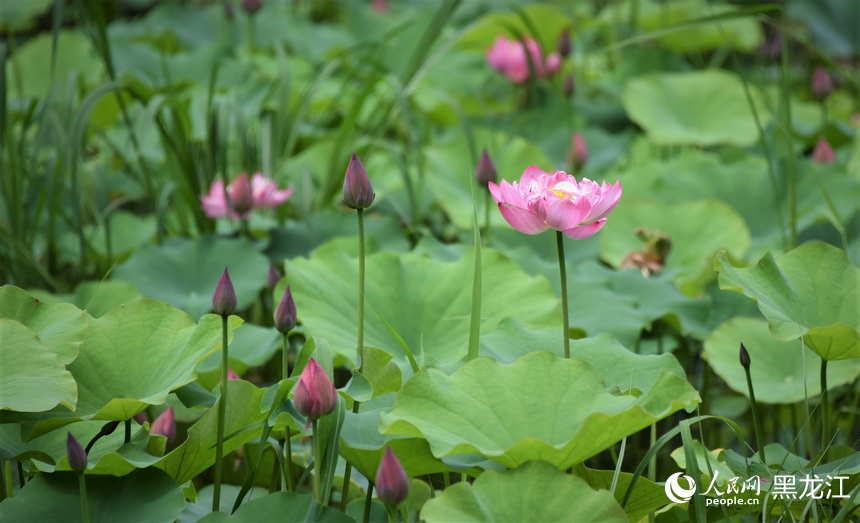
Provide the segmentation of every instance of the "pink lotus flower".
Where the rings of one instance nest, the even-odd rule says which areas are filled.
[[[176,427],[175,416],[173,407],[170,407],[166,410],[154,420],[150,428],[150,434],[159,435],[164,435],[167,439],[167,445],[171,445],[174,440],[176,435]]]
[[[821,164],[825,164],[834,163],[836,160],[836,156],[832,147],[825,138],[820,138],[815,147],[812,154],[812,161]]]
[[[375,480],[375,485],[379,499],[384,503],[395,506],[398,505],[408,497],[410,486],[409,480],[401,464],[390,447],[386,447],[384,455],[377,472]]]
[[[310,358],[295,387],[294,394],[294,402],[297,410],[308,419],[306,430],[312,422],[334,411],[337,403],[338,396],[334,385],[325,371],[314,358]]]
[[[549,174],[533,165],[524,171],[519,182],[509,183],[503,180],[500,185],[489,183],[489,189],[505,220],[518,231],[532,235],[538,234],[550,228],[561,232],[572,239],[583,239],[591,236],[600,230],[606,222],[606,217],[619,201],[623,190],[619,181],[612,186],[604,182],[600,184],[584,178],[578,183],[574,177],[562,171]]]
[[[486,57],[488,62],[493,69],[507,77],[510,81],[520,84],[526,82],[530,75],[530,64],[539,78],[546,78],[555,74],[559,71],[562,61],[561,55],[557,52],[552,53],[544,59],[541,47],[536,41],[529,37],[524,37],[525,47],[520,40],[509,40],[503,36],[498,36],[491,48],[486,51]]]
[[[811,83],[811,88],[813,95],[820,99],[826,98],[833,90],[834,86],[833,79],[823,67],[817,66],[813,73]]]
[[[249,183],[246,174],[242,173],[228,186],[225,193],[223,181],[218,179],[213,182],[208,194],[199,196],[205,214],[211,218],[221,218],[229,216],[234,219],[247,219],[255,208],[271,208],[279,206],[288,200],[294,192],[294,188],[279,190],[275,182],[258,173],[253,175]]]

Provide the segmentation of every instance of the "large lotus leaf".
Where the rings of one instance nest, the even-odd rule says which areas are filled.
[[[45,13],[52,4],[51,0],[8,0],[5,2],[0,3],[0,31],[11,33],[13,31],[18,31],[31,28],[37,18]]]
[[[221,343],[221,317],[213,314],[205,315],[197,325],[188,314],[160,301],[144,299],[111,310],[101,318],[90,320],[89,332],[77,358],[68,368],[78,385],[79,397],[75,412],[66,412],[58,409],[27,420],[36,421],[31,438],[79,419],[125,420],[135,415],[148,405],[159,405],[165,402],[170,392],[194,380],[197,363],[219,348]],[[241,325],[241,318],[230,317],[231,330]]]
[[[602,377],[608,390],[628,391],[632,388],[642,392],[648,391],[655,382],[659,381],[662,369],[666,369],[681,377],[685,377],[685,371],[672,354],[652,355],[642,355],[636,354],[625,348],[610,335],[604,334],[594,337],[570,341],[570,356],[587,361]],[[535,332],[527,330],[508,318],[501,322],[496,330],[481,337],[480,355],[492,357],[501,364],[512,363],[524,355],[537,350],[548,350],[559,356],[563,355],[563,342],[561,334],[558,330],[546,329]]]
[[[244,375],[248,368],[261,366],[267,363],[282,346],[282,336],[275,328],[246,324],[236,331],[228,352],[230,369],[240,375]],[[220,370],[221,358],[220,353],[214,353],[197,365],[197,370],[199,374],[198,381],[204,388],[209,389],[215,386],[220,378]],[[203,379],[205,374],[207,379]]]
[[[649,514],[668,504],[664,486],[660,485],[640,476],[636,482],[624,510],[631,522],[637,522]],[[615,499],[621,504],[629,485],[634,475],[630,473],[621,472],[616,479],[615,470],[593,470],[581,465],[575,468],[574,473],[586,481],[591,488],[598,490],[610,490],[614,481],[616,481],[615,492]]]
[[[858,8],[856,2],[849,2],[837,0],[794,0],[786,6],[790,15],[797,20],[802,20],[812,33],[816,45],[822,52],[835,57],[849,57],[855,55],[860,49],[860,34],[857,30]]]
[[[130,282],[145,296],[162,300],[181,309],[198,318],[212,309],[211,301],[214,290],[225,267],[229,269],[231,280],[236,292],[239,310],[248,307],[257,298],[259,291],[266,286],[269,262],[248,240],[203,237],[192,240],[171,240],[160,246],[145,244],[129,258],[127,262],[116,268],[113,278]]]
[[[52,68],[44,65],[52,63],[53,38],[50,32],[44,32],[22,44],[6,62],[7,82],[10,97],[43,97],[47,95],[52,83]],[[70,30],[60,30],[57,34],[57,40],[55,60],[56,68],[53,72],[53,78],[64,79],[73,74],[81,81],[91,85],[96,81],[102,70],[101,62],[95,53],[86,37],[78,31]]]
[[[714,256],[721,250],[727,251],[731,257],[738,259],[743,256],[750,244],[750,233],[743,219],[729,205],[717,200],[702,200],[669,204],[661,202],[631,199],[616,208],[601,233],[601,257],[617,268],[628,254],[642,250],[644,244],[635,236],[635,229],[642,227],[668,235],[672,242],[672,249],[666,260],[665,270],[674,271],[676,284],[685,295],[694,296],[702,293],[706,284],[714,277],[713,266]]]
[[[706,70],[697,72],[679,73],[662,73],[634,79],[629,82],[623,96],[623,103],[631,119],[644,128],[649,138],[656,143],[666,145],[680,145],[684,144],[700,146],[726,145],[751,146],[758,142],[760,136],[740,78],[735,74],[720,70]],[[765,125],[769,119],[769,113],[759,108],[759,113]],[[761,96],[753,90],[753,99],[758,100]]]
[[[211,513],[198,521],[202,523],[257,523],[265,521],[312,521],[320,523],[354,523],[354,520],[342,512],[332,507],[314,507],[315,515],[312,519],[306,519],[315,504],[313,497],[302,494],[290,492],[277,492],[244,503],[231,515],[224,512],[217,512]]]
[[[74,409],[78,396],[78,390],[72,375],[66,369],[60,356],[50,350],[39,338],[34,331],[17,321],[0,317],[0,359],[3,363],[0,367],[0,410],[9,410],[21,412],[44,412],[63,404],[63,410]]]
[[[124,257],[144,243],[148,242],[156,233],[157,225],[155,216],[140,217],[131,213],[119,211],[110,215],[107,225],[91,226],[85,227],[84,232],[90,246],[95,253],[106,257],[109,253],[112,260]]]
[[[802,347],[800,341],[787,342],[778,340],[771,335],[765,321],[752,318],[733,318],[718,327],[705,342],[702,356],[714,370],[732,389],[741,394],[748,395],[748,390],[745,373],[738,360],[739,343],[743,343],[750,355],[751,363],[750,369],[757,401],[775,404],[792,404],[804,399],[805,395],[814,396],[820,394],[820,357],[807,347]],[[827,368],[828,374],[827,381],[829,388],[853,382],[860,373],[860,360],[855,359],[830,362]],[[804,355],[806,366],[804,375]]]
[[[120,281],[108,280],[104,281],[94,281],[82,282],[76,286],[72,294],[52,294],[43,290],[31,290],[30,292],[33,296],[41,301],[49,303],[57,303],[68,302],[85,311],[93,317],[98,318],[114,307],[142,298],[140,293],[131,283]]]
[[[159,461],[155,466],[166,471],[180,485],[192,479],[214,463],[217,428],[217,405],[207,412],[204,416],[188,429],[187,439],[179,446]],[[225,425],[225,434],[224,449],[225,455],[261,434],[262,430],[262,423],[257,423],[265,418],[265,413],[261,413],[259,406],[265,391],[244,380],[229,380],[228,385]]]
[[[640,396],[610,394],[597,370],[581,359],[562,359],[547,351],[538,351],[526,355],[510,365],[502,365],[490,358],[478,358],[465,364],[449,376],[437,369],[424,369],[408,380],[398,394],[391,412],[381,414],[383,433],[425,437],[436,457],[467,453],[477,453],[508,467],[515,467],[533,459],[542,459],[564,469],[581,462],[625,437],[681,409],[692,406],[700,401],[697,392],[682,378],[668,370],[662,370],[649,390]]]
[[[467,352],[473,261],[471,252],[456,262],[444,263],[409,254],[379,253],[367,257],[365,294],[366,298],[364,343],[392,353],[399,364],[406,361],[399,343],[377,314],[381,315],[405,341],[420,362],[427,357],[443,363],[454,362]],[[332,349],[350,359],[355,355],[357,312],[357,261],[338,250],[322,247],[309,259],[297,259],[287,263],[287,274],[303,325],[309,334],[323,336],[331,342]],[[546,280],[527,276],[511,261],[496,251],[485,248],[482,252],[483,267],[482,304],[482,329],[487,332],[503,317],[512,316],[525,325],[539,328],[560,325],[558,304]]]
[[[769,323],[771,331],[776,338],[787,341],[803,336],[804,342],[823,359],[830,360],[854,358],[860,356],[860,270],[849,261],[845,252],[827,244],[816,242],[803,244],[775,260],[770,253],[753,266],[738,269],[722,257],[719,261],[719,282],[721,289],[735,290],[755,300]]]
[[[121,478],[106,476],[87,476],[86,483],[89,517],[91,522],[130,521],[145,523],[162,523],[175,520],[183,510],[185,503],[181,490],[171,478],[162,471],[152,468],[138,470]],[[25,487],[13,497],[0,502],[0,522],[5,523],[28,521],[58,521],[73,523],[82,521],[78,474],[70,472],[60,472],[49,474],[39,474],[26,483]]]
[[[572,516],[578,523],[605,522],[627,523],[628,519],[624,511],[608,491],[595,491],[581,478],[563,473],[548,463],[541,461],[532,461],[513,470],[501,471],[490,470],[478,477],[473,484],[461,482],[445,489],[442,494],[427,502],[421,512],[421,519],[430,523],[445,523],[455,521],[461,523],[482,523],[524,521],[571,521]]]
[[[554,6],[548,3],[538,3],[522,7],[518,12],[502,11],[488,13],[475,23],[470,25],[457,42],[457,46],[465,49],[482,51],[492,45],[495,38],[501,34],[513,38],[517,34],[525,34],[537,39],[545,50],[551,48],[556,44],[558,36],[564,28],[568,27],[570,23],[564,13]],[[539,30],[540,34],[533,34],[533,30]]]
[[[75,306],[68,304],[53,304],[43,303],[23,290],[13,286],[7,285],[0,287],[0,318],[6,318],[18,321],[35,332],[43,343],[53,352],[59,356],[63,364],[68,364],[76,358],[81,344],[87,334],[87,319],[85,314]]]

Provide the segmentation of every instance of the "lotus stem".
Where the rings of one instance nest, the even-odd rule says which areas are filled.
[[[820,399],[822,422],[822,447],[824,455],[826,456],[828,444],[830,439],[831,427],[831,423],[829,409],[829,400],[827,386],[827,360],[821,358],[820,373],[821,395]]]
[[[559,263],[561,289],[561,293],[563,320],[563,332],[564,358],[570,358],[569,327],[569,315],[567,289],[567,281],[563,239],[564,237],[562,231],[556,231],[557,246]]]
[[[765,455],[763,445],[764,440],[762,436],[761,426],[757,410],[757,403],[755,398],[753,385],[749,366],[744,366],[745,373],[747,382],[753,419],[757,447],[760,460],[763,465],[765,464]]]
[[[285,456],[284,474],[286,482],[286,486],[289,492],[294,492],[295,488],[293,475],[291,441],[291,427],[286,427],[284,451]]]
[[[492,197],[488,190],[485,194],[485,220],[484,245],[488,245],[490,237],[490,212]]]
[[[314,494],[317,501],[321,504],[323,504],[322,488],[323,481],[321,477],[323,470],[321,442],[321,438],[318,437],[318,420],[312,420],[313,440],[313,445],[314,483]]]
[[[79,483],[81,506],[82,519],[84,523],[89,523],[90,520],[88,511],[88,507],[85,474],[80,472],[78,475]]]
[[[220,390],[221,396],[218,403],[218,411],[217,432],[213,498],[212,512],[218,512],[220,509],[220,500],[222,473],[223,447],[225,426],[227,394],[228,372],[228,315],[222,314],[222,357]]]
[[[369,523],[370,519],[371,510],[372,502],[372,496],[374,487],[374,483],[370,480],[368,483],[368,489],[366,494],[363,515],[363,523]]]

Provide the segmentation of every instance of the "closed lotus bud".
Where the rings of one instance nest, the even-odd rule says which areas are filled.
[[[231,0],[230,2],[229,0],[225,2],[224,7],[225,10],[224,13],[227,20],[233,20],[235,15],[235,12]]]
[[[824,68],[818,65],[813,73],[811,85],[812,89],[812,92],[817,98],[822,99],[828,96],[833,90],[834,86],[832,78]]]
[[[575,84],[574,79],[572,74],[568,74],[565,79],[563,88],[565,97],[572,97],[575,93]]]
[[[246,218],[253,209],[254,205],[252,186],[247,174],[242,173],[234,180],[229,189],[229,208],[241,218]]]
[[[572,47],[571,45],[570,30],[569,28],[565,28],[561,34],[559,38],[558,47],[557,49],[562,57],[567,57],[571,53]]]
[[[66,444],[67,450],[67,458],[71,469],[75,472],[81,474],[85,472],[87,465],[87,455],[84,449],[74,436],[69,432],[67,435],[67,440]]]
[[[346,205],[353,209],[363,209],[369,207],[374,200],[375,196],[371,183],[368,178],[366,171],[357,155],[353,151],[346,173],[343,188],[343,200]]]
[[[267,284],[269,288],[274,288],[277,283],[279,282],[282,277],[282,275],[274,264],[270,263],[267,278]]]
[[[309,420],[306,429],[311,422],[319,419],[323,416],[332,413],[337,403],[337,392],[329,377],[315,359],[311,358],[301,375],[294,391],[294,402],[298,411]]]
[[[391,448],[387,447],[383,458],[377,472],[375,482],[378,498],[385,503],[389,505],[398,505],[406,499],[408,495],[410,485],[409,480],[402,466]]]
[[[149,419],[147,414],[145,410],[140,412],[132,418],[140,425],[141,425]]]
[[[476,176],[477,180],[480,185],[487,186],[490,182],[497,183],[497,171],[493,162],[486,149],[484,147],[476,169]]]
[[[740,343],[739,356],[740,364],[745,368],[750,368],[751,362],[749,354],[743,343]]]
[[[241,378],[237,373],[230,368],[228,368],[228,380],[240,380]]]
[[[836,160],[836,156],[832,147],[825,138],[821,138],[817,143],[812,154],[812,161],[821,164],[825,164],[834,163]]]
[[[572,139],[572,161],[575,166],[580,167],[586,162],[588,155],[588,149],[583,137],[580,133],[575,133]]]
[[[295,303],[289,286],[287,286],[274,314],[274,325],[278,331],[285,334],[292,330],[296,326],[297,318],[297,312]]]
[[[166,437],[168,445],[172,444],[176,436],[176,427],[175,416],[173,407],[170,407],[166,410],[154,420],[150,428],[150,434],[157,435],[162,435]]]
[[[230,279],[227,268],[225,268],[213,294],[212,303],[214,312],[222,316],[227,316],[233,313],[237,307],[237,299],[234,288]]]
[[[243,10],[250,15],[254,15],[261,9],[262,5],[262,0],[242,0],[241,5]]]

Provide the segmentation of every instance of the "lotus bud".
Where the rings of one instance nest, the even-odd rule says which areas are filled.
[[[143,423],[149,420],[148,416],[145,410],[140,412],[132,418],[140,425],[143,425]]]
[[[69,432],[67,435],[67,440],[66,444],[67,450],[67,458],[71,469],[78,474],[84,473],[87,467],[87,455],[84,449],[74,436]]]
[[[229,188],[229,199],[228,203],[231,210],[237,214],[241,218],[247,218],[254,206],[253,192],[250,180],[246,174],[242,173],[232,183]]]
[[[230,279],[227,268],[225,268],[213,294],[212,303],[214,312],[225,317],[233,313],[237,307],[237,299],[234,288]]]
[[[311,422],[319,419],[323,416],[332,413],[337,403],[337,392],[329,377],[315,359],[311,358],[303,371],[295,388],[294,401],[297,410],[308,419],[307,429]]]
[[[150,434],[166,436],[168,445],[172,444],[175,439],[176,433],[176,425],[174,411],[173,407],[170,407],[166,410],[154,420],[150,428]]]
[[[743,343],[740,343],[739,356],[740,364],[745,368],[749,368],[751,364],[751,360],[748,352]]]
[[[349,207],[353,209],[363,209],[369,207],[374,200],[375,196],[371,183],[368,178],[366,171],[357,155],[353,151],[346,173],[343,188],[343,201]]]
[[[588,155],[588,149],[583,137],[582,137],[581,133],[575,133],[572,139],[572,162],[577,167],[581,167],[586,162]]]
[[[224,13],[227,20],[233,20],[235,15],[235,12],[231,0],[230,2],[229,0],[225,2],[224,7]]]
[[[241,378],[237,373],[230,368],[228,366],[228,380],[240,380]]]
[[[484,148],[476,168],[476,177],[479,184],[486,187],[490,182],[497,183],[497,170],[491,158],[488,153],[486,148]]]
[[[565,28],[560,35],[557,49],[559,53],[562,57],[567,57],[571,53],[572,47],[571,45],[570,30],[569,28]]]
[[[274,314],[274,325],[278,331],[285,334],[292,330],[296,326],[297,318],[297,312],[295,303],[288,284]]]
[[[832,147],[825,138],[821,138],[817,143],[812,154],[812,161],[821,164],[825,164],[834,163],[836,160],[836,156]]]
[[[257,13],[261,9],[262,5],[262,0],[242,0],[241,5],[243,10],[249,15],[253,15]]]
[[[406,499],[408,495],[410,485],[409,480],[402,466],[394,453],[389,446],[386,450],[377,472],[375,482],[378,498],[386,504],[395,506],[398,505]]]
[[[832,78],[826,70],[822,66],[817,66],[813,74],[811,84],[812,92],[817,98],[822,99],[827,97],[833,90],[834,86]]]
[[[279,282],[282,277],[282,275],[274,264],[270,263],[267,278],[267,284],[269,288],[274,288],[277,283]]]
[[[565,79],[563,87],[563,91],[565,96],[569,98],[575,94],[575,84],[574,79],[572,74],[568,74]]]

